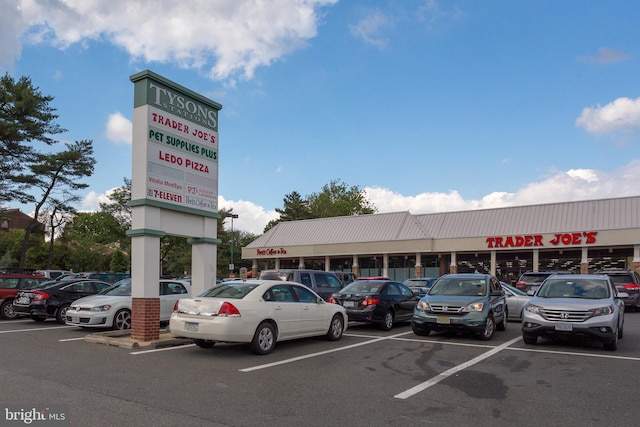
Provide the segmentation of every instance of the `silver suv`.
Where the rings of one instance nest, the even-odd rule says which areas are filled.
[[[608,276],[604,275],[554,275],[546,279],[524,309],[522,317],[522,333],[525,344],[536,345],[538,337],[555,338],[586,337],[602,342],[605,349],[615,351],[618,345],[618,339],[623,337],[624,309],[623,299],[627,297],[626,293],[618,291]]]

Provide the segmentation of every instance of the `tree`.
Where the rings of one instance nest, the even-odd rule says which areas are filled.
[[[131,200],[131,179],[124,178],[124,184],[122,187],[115,189],[109,193],[108,197],[111,203],[100,203],[100,212],[110,216],[119,224],[120,230],[117,236],[115,235],[112,237],[119,243],[120,249],[127,253],[130,253],[130,245],[131,239],[125,234],[131,227],[131,210],[129,203]]]
[[[324,186],[320,192],[311,194],[304,199],[295,191],[285,196],[283,209],[275,209],[280,215],[279,219],[272,220],[265,226],[264,233],[280,222],[287,221],[340,216],[358,215],[375,213],[377,210],[366,198],[363,190],[356,186],[349,187],[344,183],[339,180],[332,180],[329,184]]]
[[[54,97],[42,95],[28,77],[23,77],[16,81],[6,73],[0,80],[0,203],[15,200],[22,200],[26,196],[25,191],[28,187],[24,182],[16,181],[17,177],[29,167],[36,159],[38,152],[34,143],[40,142],[46,145],[52,145],[55,141],[52,136],[66,131],[55,123],[57,116],[54,108],[49,105]]]
[[[44,211],[40,212],[39,221],[45,225],[45,236],[49,236],[49,243],[48,256],[46,265],[46,269],[51,269],[52,267],[54,252],[56,238],[58,237],[58,230],[62,229],[66,223],[70,222],[76,213],[76,209],[71,205],[81,199],[76,195],[63,194],[63,201],[56,198],[50,198],[47,202],[47,207]]]
[[[92,176],[96,160],[93,156],[93,143],[89,139],[65,144],[66,150],[51,154],[37,154],[35,163],[29,165],[30,173],[21,175],[15,178],[19,182],[29,186],[33,191],[23,195],[24,201],[36,204],[33,219],[27,228],[21,253],[19,267],[24,267],[30,233],[39,223],[37,219],[43,206],[50,198],[62,193],[73,194],[73,191],[86,188],[88,184],[82,182],[80,178]],[[37,197],[33,194],[34,190],[40,190],[41,194]],[[71,208],[66,206],[65,211]]]
[[[357,186],[352,186],[348,188],[347,185],[339,180],[333,180],[328,184],[323,186],[322,190],[318,193],[314,193],[307,197],[307,201],[310,211],[314,218],[324,218],[328,217],[370,214],[375,213],[376,209],[365,197],[364,191]]]

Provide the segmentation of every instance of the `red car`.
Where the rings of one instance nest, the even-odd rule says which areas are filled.
[[[13,303],[19,290],[29,289],[41,283],[52,280],[41,275],[10,273],[0,273],[0,317],[3,319],[13,319],[17,317],[13,307]]]

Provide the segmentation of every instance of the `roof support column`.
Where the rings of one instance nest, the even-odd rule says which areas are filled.
[[[457,261],[456,252],[454,251],[453,250],[450,254],[451,258],[450,267],[449,269],[451,274],[456,274],[458,270],[457,265]]]
[[[353,255],[353,260],[351,270],[353,274],[357,277],[359,277],[360,273],[358,261],[358,255],[356,254]]]
[[[532,271],[536,272],[539,271],[539,250],[537,249],[533,249],[533,260]]]
[[[634,253],[632,263],[632,269],[640,274],[640,245],[636,244],[634,247],[633,251]]]
[[[275,258],[275,269],[280,269],[280,258]]]
[[[589,273],[588,252],[588,247],[582,247],[581,250],[580,274],[587,274]]]
[[[330,264],[330,258],[329,256],[325,256],[325,271],[331,271]]]
[[[415,257],[415,271],[414,275],[416,279],[417,278],[423,277],[423,272],[421,262],[421,254],[420,252],[416,252]]]
[[[299,260],[298,268],[301,269],[305,269],[304,257],[300,257]]]
[[[496,258],[496,251],[494,250],[493,249],[490,253],[490,274],[494,276],[496,276],[496,265],[497,267]]]
[[[388,272],[389,256],[386,252],[384,255],[383,253],[383,276],[388,277]]]

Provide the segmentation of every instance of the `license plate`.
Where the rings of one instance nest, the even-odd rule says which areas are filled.
[[[353,301],[344,301],[343,304],[344,307],[354,307],[354,305],[355,305]]]
[[[74,323],[80,323],[79,317],[75,316],[73,318],[72,316],[71,322]]]
[[[185,330],[189,332],[198,332],[198,323],[188,322],[186,322],[185,325]]]
[[[555,325],[555,330],[560,331],[572,331],[573,329],[573,325],[569,323],[560,323]]]
[[[451,322],[451,318],[448,316],[437,316],[436,321],[436,323],[441,324],[450,324]]]

